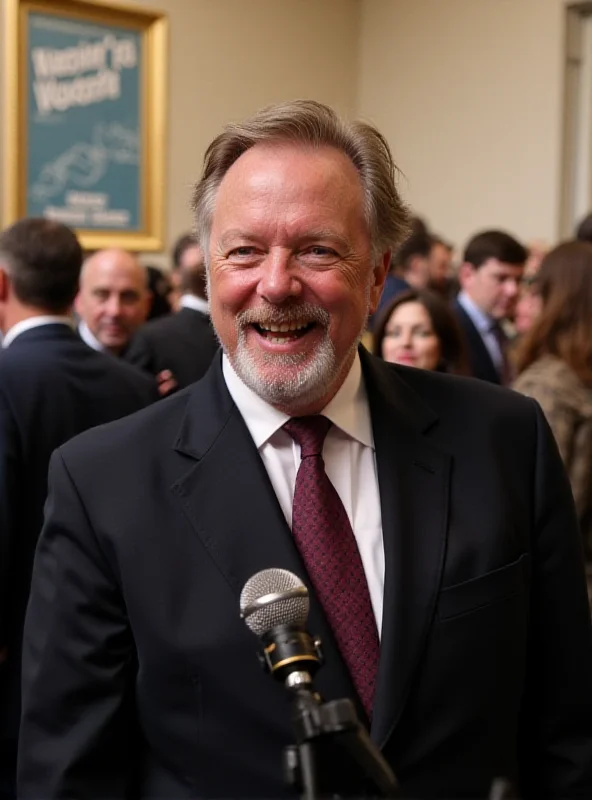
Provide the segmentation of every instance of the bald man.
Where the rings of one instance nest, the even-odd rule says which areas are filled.
[[[123,355],[134,333],[146,320],[150,306],[150,295],[147,285],[147,275],[145,269],[131,253],[120,249],[107,249],[96,252],[85,260],[80,278],[80,287],[75,304],[75,309],[81,320],[79,331],[83,340],[95,350],[107,351],[117,356]]]

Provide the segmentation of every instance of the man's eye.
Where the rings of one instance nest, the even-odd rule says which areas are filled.
[[[337,254],[330,248],[322,246],[312,246],[309,251],[314,255],[321,256],[329,255],[333,257]]]
[[[252,246],[243,246],[232,249],[227,256],[232,257],[245,257],[253,255],[255,252],[255,248]]]

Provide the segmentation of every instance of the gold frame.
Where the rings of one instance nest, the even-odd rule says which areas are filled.
[[[71,17],[78,20],[111,24],[132,29],[142,35],[142,52],[146,54],[141,76],[141,126],[142,156],[140,168],[143,183],[141,203],[142,230],[130,232],[118,230],[76,230],[84,249],[92,250],[110,246],[136,251],[161,251],[164,247],[165,223],[167,75],[168,21],[164,12],[100,0],[5,0],[5,116],[3,224],[8,225],[26,214],[26,198],[27,180],[26,169],[27,99],[25,93],[27,89],[27,15],[32,12]]]

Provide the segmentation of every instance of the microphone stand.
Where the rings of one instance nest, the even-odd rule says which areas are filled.
[[[292,695],[292,719],[296,743],[284,749],[284,773],[287,783],[301,794],[302,800],[320,800],[324,798],[396,798],[400,797],[399,788],[395,775],[359,721],[353,703],[347,698],[324,702],[312,689],[311,675],[303,670],[290,673],[285,683]]]

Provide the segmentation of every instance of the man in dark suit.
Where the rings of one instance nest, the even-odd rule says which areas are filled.
[[[84,435],[60,449],[53,459],[46,524],[38,548],[24,644],[24,706],[19,754],[20,798],[165,798],[295,796],[283,785],[281,751],[293,738],[286,690],[261,671],[254,653],[257,643],[239,618],[239,596],[246,579],[263,568],[282,567],[301,575],[311,592],[310,630],[323,638],[326,661],[315,684],[325,698],[350,697],[397,775],[406,797],[484,797],[498,775],[514,781],[525,800],[589,797],[592,792],[592,638],[581,549],[570,491],[552,436],[536,403],[524,397],[480,382],[387,364],[357,348],[369,312],[377,306],[390,258],[406,228],[407,214],[394,186],[392,160],[384,137],[366,124],[343,123],[325,105],[302,101],[271,108],[224,132],[211,144],[194,197],[195,216],[209,271],[211,316],[224,350],[201,381],[129,419]]]
[[[166,370],[178,388],[182,388],[199,379],[205,374],[218,347],[217,341],[210,321],[206,290],[204,258],[200,247],[193,239],[182,238],[186,245],[179,255],[180,292],[178,312],[151,321],[142,326],[135,335],[125,355],[126,360],[158,377]],[[175,252],[179,249],[176,245]]]
[[[133,335],[146,320],[150,309],[151,297],[148,288],[148,278],[146,270],[132,253],[118,248],[109,248],[95,252],[85,259],[81,273],[79,289],[75,301],[75,309],[80,319],[79,330],[80,336],[87,345],[98,351],[121,357],[125,354]]]
[[[465,336],[471,373],[474,377],[497,384],[508,385],[512,378],[507,352],[508,338],[503,326],[504,321],[512,317],[515,309],[528,252],[518,241],[505,232],[492,230],[483,232],[473,237],[467,244],[459,274],[461,290],[453,304],[453,309]]]
[[[156,384],[138,370],[92,350],[81,341],[73,330],[71,312],[82,261],[82,251],[73,231],[58,223],[40,219],[23,219],[0,234],[0,327],[4,335],[0,359],[0,651],[0,762],[3,766],[4,793],[10,795],[9,784],[14,778],[18,724],[21,638],[35,546],[42,526],[43,508],[47,492],[47,470],[52,451],[75,435],[91,427],[130,414],[157,399]]]

